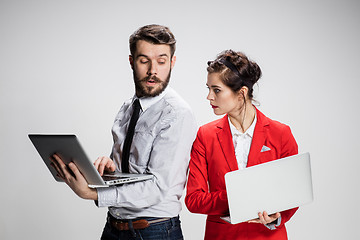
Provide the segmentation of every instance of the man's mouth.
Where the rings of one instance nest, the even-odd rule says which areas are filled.
[[[156,77],[148,77],[144,79],[144,81],[147,85],[151,85],[152,86],[156,84],[157,83],[162,82]]]
[[[158,82],[152,79],[150,79],[145,82],[149,85],[154,85]]]

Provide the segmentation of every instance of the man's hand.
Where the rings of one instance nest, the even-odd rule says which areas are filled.
[[[97,194],[97,190],[92,188],[89,188],[86,180],[77,167],[73,162],[69,163],[67,167],[62,160],[57,154],[53,154],[50,158],[52,162],[51,164],[57,172],[59,177],[64,180],[67,185],[80,197],[86,199],[92,200],[96,200],[98,199]]]
[[[248,221],[248,223],[260,223],[265,225],[271,223],[277,219],[282,215],[278,212],[269,216],[265,210],[263,213],[259,212],[258,214],[259,218]]]
[[[110,158],[103,156],[104,157],[99,157],[94,163],[95,168],[97,169],[101,176],[103,176],[104,172],[114,172],[116,169],[116,167],[114,163]]]

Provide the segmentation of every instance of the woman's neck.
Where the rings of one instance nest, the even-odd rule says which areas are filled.
[[[240,113],[238,112],[233,114],[231,113],[228,114],[229,118],[231,122],[236,128],[238,130],[243,133],[250,127],[254,120],[256,111],[254,106],[250,103],[248,103],[241,109]]]

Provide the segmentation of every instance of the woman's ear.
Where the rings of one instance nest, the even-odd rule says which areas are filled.
[[[248,88],[245,86],[243,86],[238,92],[239,97],[239,101],[240,99],[243,100],[245,99],[246,101],[248,97]]]

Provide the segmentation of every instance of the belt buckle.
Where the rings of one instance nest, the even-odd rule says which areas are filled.
[[[108,216],[107,219],[108,223],[113,227],[114,227],[118,230],[120,231],[127,230],[125,225],[124,227],[123,224],[127,224],[126,223],[122,221],[111,216]]]

